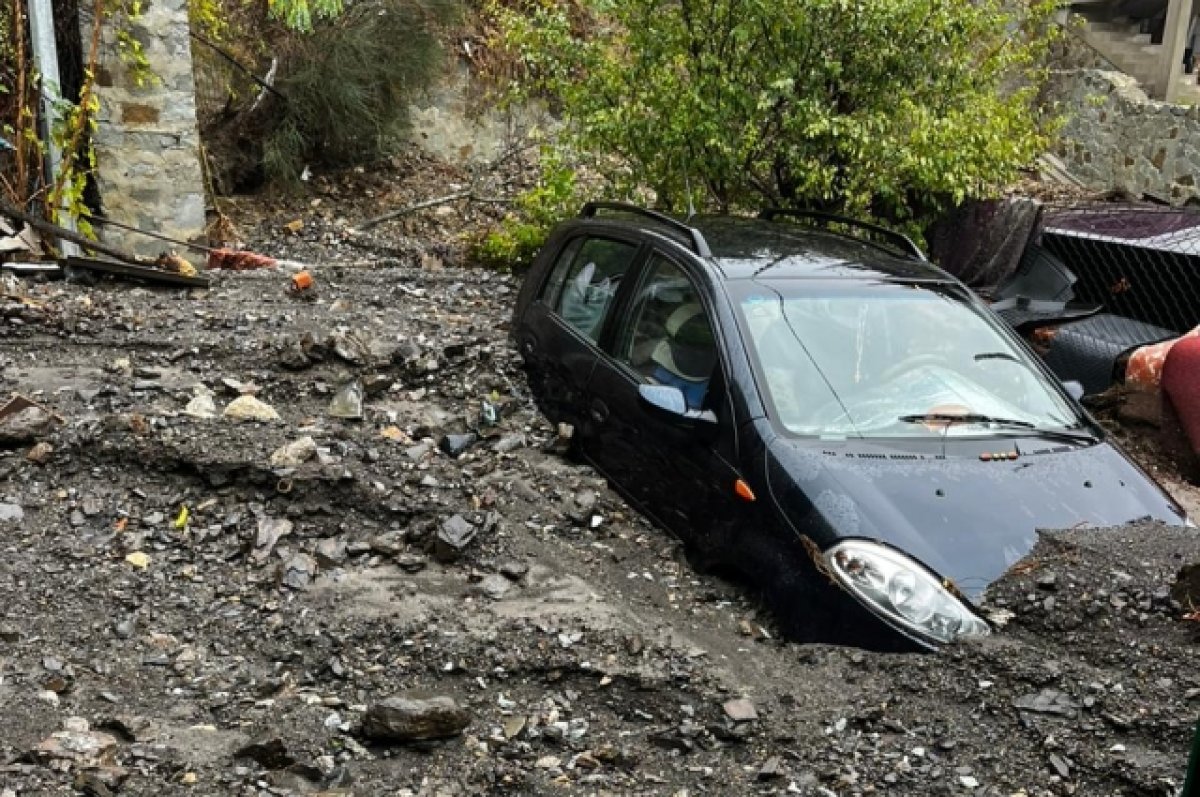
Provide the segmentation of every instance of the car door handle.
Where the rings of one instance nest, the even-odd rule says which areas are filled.
[[[603,401],[596,399],[591,403],[590,414],[592,419],[597,423],[601,424],[605,423],[609,416],[609,410],[607,406]]]

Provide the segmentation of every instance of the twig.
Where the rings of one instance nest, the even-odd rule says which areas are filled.
[[[189,242],[174,238],[158,233],[149,231],[107,218],[84,213],[83,217],[89,221],[103,225],[111,226],[173,244],[185,248],[209,254],[216,252],[215,248]]]
[[[220,56],[226,60],[236,68],[244,73],[265,90],[273,94],[287,103],[287,97],[267,81],[259,77],[235,58],[220,47],[202,35],[194,31],[189,31],[190,36],[211,49]]]
[[[364,221],[357,226],[357,230],[364,230],[386,221],[400,217],[417,211],[472,197],[472,191],[468,189],[447,195],[411,204]]]

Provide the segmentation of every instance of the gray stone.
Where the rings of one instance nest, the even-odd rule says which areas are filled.
[[[500,600],[512,587],[514,583],[504,576],[499,574],[491,574],[480,581],[476,587],[480,593],[494,600]]]
[[[318,572],[319,566],[316,560],[307,554],[300,553],[292,556],[280,568],[280,583],[293,589],[302,590],[308,587]]]
[[[0,503],[0,522],[18,522],[24,519],[24,513],[23,509],[20,505],[9,503]]]
[[[450,697],[440,696],[425,698],[405,696],[396,696],[384,700],[369,707],[362,721],[361,730],[362,735],[373,740],[403,742],[449,738],[460,734],[470,722],[470,715]]]
[[[1056,715],[1069,718],[1074,717],[1077,713],[1077,706],[1067,694],[1057,690],[1047,688],[1038,693],[1028,694],[1014,699],[1013,704],[1018,709],[1034,713]]]
[[[29,406],[0,420],[0,446],[24,445],[32,443],[50,431],[54,423],[53,415],[40,407]]]
[[[271,455],[269,463],[272,468],[285,469],[293,469],[299,467],[317,455],[317,445],[312,437],[306,436],[284,445],[274,451]]]
[[[475,526],[460,515],[454,515],[442,523],[438,530],[435,540],[435,556],[442,561],[453,561],[461,552],[475,537],[477,530]]]
[[[330,568],[338,566],[344,563],[348,556],[348,547],[345,538],[327,538],[320,541],[314,551],[314,555],[321,566]]]
[[[756,709],[750,701],[743,698],[730,700],[723,704],[723,708],[724,712],[728,718],[736,722],[744,722],[758,720],[758,715]]]

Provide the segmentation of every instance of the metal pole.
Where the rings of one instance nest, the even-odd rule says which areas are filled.
[[[1163,54],[1164,60],[1159,66],[1159,80],[1156,90],[1166,102],[1174,102],[1178,94],[1180,80],[1182,76],[1182,61],[1191,15],[1192,0],[1169,0],[1168,8],[1163,33]]]
[[[28,0],[28,13],[34,62],[40,78],[41,117],[44,123],[44,140],[46,144],[48,176],[52,182],[55,178],[61,165],[62,155],[51,133],[58,120],[58,103],[61,98],[61,84],[55,36],[55,26],[51,0]],[[61,241],[62,254],[69,256],[78,255],[80,250],[73,242]],[[60,214],[61,226],[74,232],[75,222],[68,212]]]

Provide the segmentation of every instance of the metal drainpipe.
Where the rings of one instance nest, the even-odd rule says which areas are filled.
[[[62,155],[50,132],[58,120],[57,102],[59,101],[61,84],[56,44],[54,19],[51,0],[28,0],[28,13],[34,62],[41,79],[40,92],[42,118],[44,122],[47,154],[47,170],[50,181],[57,174],[62,160]],[[72,242],[60,241],[60,247],[64,256],[74,256],[80,253],[79,247]],[[75,232],[75,220],[65,211],[60,218],[61,226]]]

